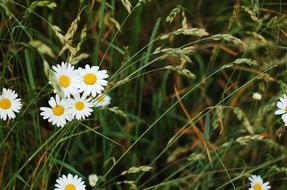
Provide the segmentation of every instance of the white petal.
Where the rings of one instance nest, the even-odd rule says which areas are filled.
[[[277,110],[275,113],[275,115],[280,115],[285,113],[285,111],[283,110]]]

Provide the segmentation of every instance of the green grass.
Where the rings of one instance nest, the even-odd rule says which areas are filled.
[[[23,0],[1,0],[0,5],[0,42],[1,46],[0,73],[0,83],[1,87],[14,89],[22,99],[23,107],[15,120],[0,121],[0,189],[53,189],[57,178],[63,174],[72,173],[82,177],[88,189],[215,189],[247,189],[251,186],[247,178],[254,174],[260,174],[265,181],[269,181],[273,189],[285,190],[286,184],[287,167],[286,130],[283,122],[279,116],[274,115],[277,100],[287,91],[286,54],[287,5],[283,0],[267,1],[220,1],[212,3],[206,0],[189,1],[163,0],[147,1],[139,5],[137,0],[130,1],[132,6],[130,14],[119,0],[88,1],[55,1],[56,5],[46,0],[36,6],[35,1]],[[49,83],[49,67],[65,61],[78,59],[75,68],[86,64],[97,65],[109,72],[109,85],[105,90],[112,98],[109,108],[95,108],[92,116],[85,120],[69,122],[63,129],[52,126],[40,116],[40,107],[47,106],[47,101],[53,94],[53,88]],[[68,30],[72,37],[70,42],[62,42],[52,26],[58,26],[64,36]],[[95,188],[89,187],[88,176],[93,173],[99,174],[100,180]],[[120,174],[130,168],[150,165],[153,169],[145,172],[140,169],[135,173]],[[69,43],[73,47],[81,47],[74,52],[67,50],[60,55],[61,48]],[[251,98],[254,92],[262,93],[262,100],[258,101]],[[70,28],[71,23],[78,18],[77,27]],[[89,58],[79,59],[82,52],[88,54]],[[198,28],[206,30],[207,34],[200,30],[189,30]],[[183,28],[183,34],[176,30]],[[112,107],[119,107],[117,111]]]

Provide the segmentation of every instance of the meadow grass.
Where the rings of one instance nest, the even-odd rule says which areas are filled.
[[[287,91],[286,54],[287,4],[281,0],[264,1],[254,0],[243,1],[173,0],[124,0],[58,1],[0,0],[1,21],[0,26],[1,55],[0,64],[0,84],[2,88],[11,88],[17,92],[22,101],[23,108],[14,120],[0,121],[0,189],[54,189],[57,177],[70,173],[80,176],[84,181],[88,189],[193,189],[247,189],[251,186],[247,178],[254,174],[260,175],[265,181],[269,181],[272,189],[286,190],[287,156],[285,123],[274,113],[277,109],[276,103]],[[108,85],[103,92],[111,95],[111,104],[106,107],[94,109],[91,117],[79,121],[74,119],[62,128],[54,126],[40,116],[40,107],[46,106],[49,99],[53,94],[54,81],[52,67],[64,61],[82,68],[87,64],[97,66],[108,71]],[[89,174],[96,174],[100,177],[95,187],[90,187],[88,178]],[[259,92],[263,97],[259,100],[252,98],[254,92]]]

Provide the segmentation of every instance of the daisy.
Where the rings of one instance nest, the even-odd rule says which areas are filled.
[[[90,176],[89,174],[88,180],[89,178],[89,183],[91,187],[94,187],[97,183],[99,179],[97,175],[95,174],[91,174]]]
[[[2,95],[0,95],[0,119],[1,119],[5,121],[8,117],[8,119],[13,119],[16,117],[15,113],[19,113],[20,109],[22,108],[22,104],[20,99],[18,98],[18,94],[16,94],[14,90],[8,89],[3,88]]]
[[[54,71],[55,71],[54,76],[57,82],[56,81],[57,86],[54,85],[55,90],[55,93],[64,93],[62,94],[66,97],[68,97],[72,94],[73,95],[78,93],[77,84],[78,80],[79,82],[79,77],[76,69],[75,71],[73,66],[70,64],[62,62],[63,63],[52,67]]]
[[[52,122],[52,124],[57,126],[60,127],[64,127],[67,121],[71,121],[72,119],[70,104],[70,99],[60,99],[60,98],[57,94],[56,97],[51,97],[48,103],[52,107],[41,107],[40,110],[42,111],[40,115],[43,116],[44,119],[48,119],[49,122]]]
[[[90,67],[91,66],[87,65],[86,64],[85,69],[79,68],[80,81],[78,84],[79,92],[83,92],[85,96],[91,95],[95,98],[97,94],[101,94],[101,93],[104,89],[103,85],[104,86],[106,86],[108,82],[105,79],[108,77],[107,72],[106,70],[99,70],[99,68],[98,66],[94,66]]]
[[[93,104],[90,100],[92,99],[88,98],[88,100],[85,95],[81,95],[83,96],[81,97],[78,95],[74,96],[74,99],[71,100],[71,110],[72,116],[76,118],[77,120],[84,119],[89,116],[91,115]]]
[[[74,176],[70,174],[68,174],[68,176],[63,175],[56,180],[57,184],[56,182],[55,189],[53,190],[84,190],[86,189],[86,185],[84,183],[81,177],[79,177],[76,175]]]
[[[97,107],[104,107],[110,104],[110,100],[111,100],[110,96],[102,94],[98,96],[94,101],[94,105]]]
[[[264,184],[262,179],[259,175],[255,176],[257,175],[251,175],[253,176],[249,177],[249,179],[251,182],[251,188],[248,189],[251,190],[268,190],[272,187],[269,184],[269,182],[265,182]]]
[[[279,108],[275,113],[275,115],[283,115],[281,116],[285,124],[286,127],[287,125],[287,98],[285,94],[284,96],[279,99],[281,100],[277,102],[277,107]]]

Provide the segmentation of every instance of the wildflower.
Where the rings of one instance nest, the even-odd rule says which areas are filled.
[[[111,100],[110,96],[102,94],[103,95],[99,95],[95,100],[94,103],[96,107],[104,107],[110,104],[110,100]]]
[[[67,121],[71,121],[72,119],[71,110],[69,106],[70,106],[70,100],[68,99],[60,99],[60,98],[57,94],[56,97],[51,97],[48,103],[52,107],[41,107],[40,110],[42,111],[40,115],[43,116],[44,119],[48,119],[49,122],[52,122],[53,125],[57,125],[59,127],[64,127]]]
[[[251,182],[251,188],[248,189],[251,190],[268,190],[272,187],[269,184],[269,182],[265,182],[264,184],[262,179],[259,175],[255,176],[257,175],[251,175],[253,176],[249,177],[249,179]]]
[[[92,100],[89,98],[88,100],[85,95],[81,95],[83,96],[81,97],[78,95],[73,97],[75,98],[71,100],[71,105],[72,105],[71,109],[71,113],[73,117],[74,117],[78,120],[82,119],[86,119],[84,118],[87,117],[91,115],[93,104],[90,100]]]
[[[283,115],[281,116],[285,124],[286,127],[287,125],[287,98],[285,94],[284,96],[279,99],[281,100],[277,102],[277,107],[280,109],[276,110],[275,115]]]
[[[89,178],[88,176],[90,186],[94,187],[97,183],[99,178],[98,177],[96,174],[91,174],[90,176],[89,174]]]
[[[71,94],[73,95],[78,93],[77,84],[79,80],[79,77],[76,70],[74,70],[74,66],[73,66],[70,64],[62,62],[62,63],[60,66],[59,64],[55,66],[52,67],[55,72],[55,77],[57,81],[57,86],[56,88],[55,86],[55,93],[60,93],[62,92],[65,97],[69,97]],[[59,88],[57,91],[57,87],[58,87]]]
[[[84,190],[86,189],[86,185],[84,183],[81,177],[79,177],[76,175],[74,176],[70,174],[68,174],[68,176],[63,175],[56,180],[57,184],[56,182],[55,189],[53,190]]]
[[[254,94],[253,92],[252,98],[256,100],[261,100],[262,99],[262,95],[260,93],[256,92]]]
[[[0,95],[0,119],[4,120],[4,122],[7,118],[9,119],[13,119],[16,117],[15,113],[18,113],[22,107],[22,105],[21,101],[18,97],[18,94],[14,91],[10,89],[7,89],[3,88],[2,95]]]
[[[85,69],[80,68],[78,69],[80,77],[81,77],[80,81],[78,84],[79,92],[83,92],[85,96],[91,95],[95,98],[97,94],[101,94],[101,93],[104,89],[103,85],[104,86],[106,86],[108,82],[104,79],[108,77],[107,72],[106,70],[99,70],[99,68],[98,66],[94,66],[90,67],[91,66],[87,65],[86,64]]]

